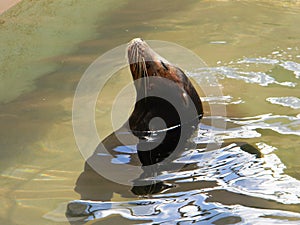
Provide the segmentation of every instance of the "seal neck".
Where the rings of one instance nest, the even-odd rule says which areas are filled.
[[[187,122],[180,124],[180,123],[173,126],[168,127],[164,129],[154,130],[143,130],[145,131],[139,130],[130,130],[133,134],[140,138],[141,137],[147,137],[162,133],[164,133],[174,131],[179,128],[186,127],[190,127],[190,129],[195,129],[195,127],[199,122],[203,116],[203,114],[199,115],[193,119]]]

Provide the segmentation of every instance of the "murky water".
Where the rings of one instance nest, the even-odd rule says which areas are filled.
[[[299,171],[300,101],[299,83],[300,75],[300,10],[299,1],[184,1],[154,1],[150,4],[146,1],[94,1],[90,3],[83,1],[43,1],[39,3],[24,0],[21,4],[14,7],[0,17],[1,60],[0,89],[1,197],[0,224],[71,224],[102,224],[188,224],[192,223],[215,224],[300,224],[300,175]],[[97,181],[87,179],[83,190],[74,191],[76,181],[82,172],[85,163],[77,149],[73,135],[71,119],[73,97],[78,82],[87,67],[96,58],[112,48],[125,43],[138,36],[148,39],[171,41],[191,49],[207,63],[208,67],[186,72],[196,81],[201,81],[202,75],[208,72],[214,73],[222,87],[223,97],[202,96],[205,108],[205,115],[195,141],[200,147],[187,150],[175,163],[188,165],[179,172],[169,171],[154,178],[176,186],[147,198],[139,198],[130,191],[131,187],[119,185],[101,178]],[[130,75],[116,74],[107,86],[99,103],[100,108],[96,113],[101,139],[111,133],[110,110],[115,94],[130,81]],[[211,113],[208,103],[226,106],[226,117],[213,117],[226,123],[227,130],[210,125]],[[208,136],[234,144],[206,151],[204,147]],[[67,202],[82,198],[98,201],[73,201],[81,217],[65,217]],[[263,158],[248,153],[235,144],[242,141],[251,144],[263,153]],[[123,149],[123,158],[118,155],[117,162],[125,165],[135,150]]]

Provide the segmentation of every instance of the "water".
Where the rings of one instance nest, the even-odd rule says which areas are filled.
[[[67,202],[74,201],[83,217],[70,217],[74,224],[81,224],[90,220],[89,224],[149,224],[153,223],[178,224],[202,223],[207,224],[299,224],[300,217],[299,168],[300,102],[299,87],[300,69],[299,36],[300,9],[298,1],[187,1],[154,1],[150,4],[143,1],[114,1],[86,3],[79,1],[45,1],[38,3],[24,0],[21,5],[17,5],[1,16],[0,34],[1,44],[0,100],[1,186],[1,203],[0,218],[1,224],[70,224],[65,215]],[[77,149],[72,131],[71,114],[74,92],[80,78],[90,63],[101,54],[138,36],[147,39],[171,41],[187,47],[199,55],[210,66],[187,72],[195,80],[201,80],[201,73],[213,72],[222,86],[223,98],[203,96],[205,115],[195,141],[200,144],[199,148],[187,150],[175,163],[187,163],[187,167],[178,172],[170,171],[155,178],[177,186],[163,192],[142,199],[130,192],[131,187],[118,185],[103,179],[99,181],[99,185],[91,183],[86,192],[94,201],[79,201],[80,195],[74,191],[76,181],[83,170],[84,161]],[[111,133],[110,110],[114,96],[130,81],[130,74],[117,75],[110,81],[98,103],[99,107],[96,113],[97,124],[101,139]],[[257,157],[244,151],[235,144],[207,151],[201,146],[210,137],[235,143],[243,141],[255,146],[263,153],[263,157]],[[208,103],[226,106],[226,116],[216,118],[226,123],[227,130],[210,125],[211,112]],[[119,165],[127,164],[133,150],[124,150],[116,160]]]

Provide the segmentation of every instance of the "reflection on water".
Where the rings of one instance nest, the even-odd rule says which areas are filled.
[[[287,106],[290,107],[294,109],[299,109],[300,107],[300,99],[296,97],[272,97],[265,99],[271,103],[276,104],[278,104],[283,106]]]
[[[291,224],[298,224],[300,219],[300,213],[286,211],[297,211],[297,208],[287,204],[300,204],[299,181],[283,173],[284,166],[274,153],[272,147],[262,143],[257,143],[261,151],[267,153],[264,157],[259,158],[254,154],[249,154],[234,143],[225,147],[209,151],[199,148],[186,151],[175,163],[187,164],[187,168],[180,172],[167,171],[155,177],[156,181],[163,180],[174,184],[169,193],[149,196],[147,200],[126,201],[118,202],[103,201],[103,195],[100,202],[79,200],[71,202],[68,206],[68,214],[75,224],[81,224],[89,220],[100,220],[113,215],[119,215],[130,220],[141,220],[156,223],[186,222],[187,223],[205,221],[209,224],[214,223],[238,223],[263,224],[268,223]],[[93,190],[89,189],[90,193],[89,199],[92,199]],[[128,156],[132,155],[132,151],[128,151]],[[104,184],[99,183],[99,188]],[[259,211],[256,207],[263,208]],[[100,189],[93,191],[99,192]]]
[[[155,1],[150,5],[145,1],[131,1],[127,4],[120,1],[100,7],[102,0],[97,6],[90,3],[77,3],[73,1],[46,1],[34,7],[16,8],[0,27],[11,31],[0,36],[9,40],[5,46],[15,46],[9,51],[15,58],[7,57],[2,71],[11,71],[1,77],[1,102],[8,102],[0,107],[1,175],[0,224],[82,224],[86,223],[95,224],[172,223],[189,224],[193,222],[211,224],[299,224],[300,219],[299,148],[300,123],[299,100],[300,57],[299,52],[299,3],[294,1],[190,1]],[[83,171],[84,161],[77,151],[72,131],[71,110],[75,87],[86,67],[99,55],[111,48],[124,43],[137,36],[145,38],[172,41],[190,48],[206,61],[211,67],[188,72],[191,77],[200,82],[207,70],[216,74],[223,89],[224,97],[203,96],[206,117],[202,122],[195,141],[199,146],[183,153],[175,163],[187,165],[179,172],[170,171],[156,176],[156,180],[165,180],[167,191],[140,199],[131,192],[131,187],[115,184],[92,174],[86,181],[90,189],[85,189],[86,197],[80,196],[74,190],[76,180]],[[126,84],[128,78],[114,79],[103,98],[97,119],[100,124],[102,138],[111,132],[109,107],[114,97],[114,92]],[[213,118],[226,122],[227,130],[212,126],[208,102],[217,105],[221,104],[227,106],[227,117]],[[128,164],[135,153],[135,148],[118,148],[116,156],[112,162],[121,166]],[[226,147],[205,149],[205,145],[213,137],[215,141],[233,142]],[[257,157],[241,147],[239,142],[246,142],[259,149],[263,156]],[[65,214],[67,205],[70,200],[77,215],[67,218]],[[64,33],[71,24],[77,24],[74,32]],[[82,17],[67,24],[61,21],[74,18],[75,14]],[[54,33],[45,29],[60,26]],[[58,55],[66,53],[68,48],[75,51],[69,55]],[[32,81],[38,77],[36,87],[33,91]],[[90,35],[85,36],[87,28],[93,30]],[[30,1],[24,0],[23,6],[29,6]],[[84,38],[92,39],[75,45]],[[45,27],[33,26],[37,21]],[[25,26],[17,26],[21,20]],[[23,91],[29,91],[15,99]],[[18,30],[18,35],[9,29]],[[42,14],[48,15],[40,20]],[[37,61],[44,62],[36,66]]]

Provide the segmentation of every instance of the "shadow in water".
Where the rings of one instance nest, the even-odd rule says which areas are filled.
[[[195,148],[196,144],[190,141],[186,135],[183,135],[184,138],[177,138],[181,133],[190,134],[191,130],[188,133],[183,126],[168,131],[157,133],[151,133],[146,132],[143,137],[138,138],[134,135],[124,126],[104,139],[97,147],[92,156],[88,158],[85,164],[84,170],[77,180],[75,190],[81,195],[81,199],[99,201],[108,201],[112,199],[114,193],[118,193],[124,198],[131,198],[136,195],[143,196],[159,193],[174,186],[156,179],[155,177],[162,174],[167,171],[177,171],[185,165],[184,163],[173,163],[186,148]],[[147,165],[143,165],[140,160],[147,157],[158,163]],[[130,191],[130,185],[132,185],[132,189]]]
[[[179,140],[178,136],[184,129],[180,127],[157,134],[145,132],[143,139],[140,132],[139,139],[129,131],[126,127],[123,127],[107,137],[97,148],[94,153],[85,163],[84,170],[78,178],[76,184],[75,191],[80,194],[82,200],[95,201],[112,201],[114,194],[118,194],[123,198],[136,198],[136,196],[148,196],[166,191],[174,186],[174,184],[169,184],[159,179],[155,179],[156,176],[163,174],[163,172],[172,170],[174,172],[185,165],[181,163],[172,163],[175,157],[191,144],[186,138]],[[90,214],[82,204],[78,204],[76,201],[68,204],[66,215],[70,218],[71,224],[80,224],[79,221],[71,222],[74,217],[86,216]],[[140,158],[145,157],[144,153],[148,155],[151,159],[160,162],[153,165],[146,166],[141,164]],[[169,145],[167,149],[177,150],[176,154],[172,155],[173,152],[166,152],[166,141]],[[151,149],[153,150],[139,152],[142,149]],[[123,171],[127,169],[130,170],[137,170],[132,173],[129,171]],[[128,181],[128,184],[119,184],[123,181]],[[105,207],[110,207],[111,203],[107,203]],[[165,155],[160,155],[159,152],[165,152]],[[164,161],[170,154],[173,156]],[[102,168],[105,168],[105,173],[103,177],[103,172]],[[123,165],[130,165],[129,169]],[[127,173],[128,177],[124,177]],[[130,182],[133,186],[129,186]]]

